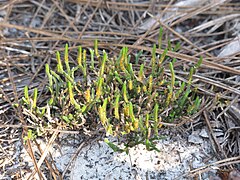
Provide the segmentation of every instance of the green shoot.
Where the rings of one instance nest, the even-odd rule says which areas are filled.
[[[94,51],[96,55],[96,56],[100,61],[100,56],[98,50],[98,40],[95,40],[94,43]]]
[[[102,87],[104,79],[103,77],[99,77],[97,84],[96,97],[98,100],[102,94]]]
[[[168,51],[168,49],[166,48],[160,58],[158,63],[159,67],[161,66],[165,58]]]
[[[106,142],[109,146],[110,147],[111,147],[114,152],[123,152],[124,150],[120,148],[116,145],[111,142],[106,138],[104,140],[105,144]]]
[[[100,70],[99,76],[102,76],[104,73],[105,64],[107,59],[107,55],[105,51],[103,51],[103,59],[102,64]]]
[[[36,88],[34,88],[33,95],[33,105],[32,106],[34,110],[37,106],[37,99],[38,89]]]
[[[171,100],[173,95],[173,91],[175,82],[175,75],[172,62],[169,63],[169,67],[171,74],[171,85],[169,87],[169,92],[167,97],[166,104],[168,106]]]
[[[78,52],[77,61],[79,66],[82,67],[83,67],[82,62],[82,48],[80,45],[78,48]]]
[[[156,44],[154,44],[152,51],[152,57],[151,62],[152,70],[152,74],[156,73],[155,72],[156,60]]]
[[[106,110],[107,106],[107,100],[108,102],[107,98],[105,98],[102,106],[100,105],[98,109],[99,111],[99,117],[101,122],[103,126],[106,126],[107,124]]]
[[[143,50],[139,51],[135,56],[135,64],[138,64],[139,63],[139,59],[142,54],[143,54]]]
[[[133,110],[133,105],[130,101],[129,103],[129,115],[131,119],[131,120],[134,124],[135,118]]]
[[[119,110],[119,104],[120,94],[117,94],[116,97],[114,105],[114,112],[115,118],[119,120],[120,119]]]
[[[151,75],[149,76],[148,85],[148,92],[151,93],[152,93],[153,85],[153,76]]]
[[[91,70],[94,70],[94,50],[90,49],[89,48],[91,61],[91,67],[90,65]]]
[[[182,82],[180,87],[178,91],[176,92],[175,97],[177,99],[178,99],[180,95],[183,91],[185,87],[185,82]]]
[[[177,43],[173,49],[173,52],[175,52],[179,50],[181,46],[180,43],[181,42],[177,42]]]
[[[201,56],[197,63],[194,67],[194,74],[196,70],[197,69],[201,66],[203,60],[202,56]]]
[[[119,82],[117,83],[120,83],[121,86],[123,83],[122,78],[121,80],[120,76],[116,70],[114,73],[114,75],[115,79]]]
[[[161,49],[162,47],[162,42],[163,30],[162,25],[159,30],[158,43],[158,48]]]
[[[63,73],[63,68],[60,56],[60,54],[57,50],[56,54],[56,58],[58,63],[57,66],[57,72],[61,74]]]
[[[72,84],[69,80],[67,83],[67,84],[69,95],[70,101],[73,106],[78,110],[80,110],[80,105],[75,101],[73,91]]]
[[[124,73],[125,69],[125,48],[124,48],[121,50],[119,64],[120,68]]]
[[[28,90],[28,86],[25,86],[24,89],[24,96],[27,104],[30,104],[29,94]]]
[[[123,97],[125,102],[127,103],[128,102],[128,98],[127,95],[128,97],[127,92],[127,85],[125,80],[122,88]]]
[[[53,78],[51,74],[50,73],[49,65],[47,63],[45,66],[45,70],[48,77],[49,83],[49,89],[52,93],[53,89],[52,90],[53,87]]]
[[[83,53],[83,74],[86,82],[88,80],[86,79],[87,77],[87,69],[86,56],[86,51],[84,48]]]
[[[67,72],[70,76],[71,72],[70,67],[69,65],[69,61],[68,50],[68,44],[65,45],[64,59],[67,70]]]
[[[168,45],[167,49],[170,51],[172,51],[172,45],[170,40],[168,40]]]
[[[133,82],[134,81],[130,80],[128,82],[128,87],[130,91],[133,89]]]
[[[154,131],[156,137],[158,134],[158,126],[159,122],[158,118],[159,110],[159,105],[156,103],[154,107],[154,111],[153,109],[154,113],[153,117],[154,119],[154,129],[153,127]]]
[[[138,81],[139,81],[143,83],[144,75],[144,64],[141,64],[140,69],[138,75]]]

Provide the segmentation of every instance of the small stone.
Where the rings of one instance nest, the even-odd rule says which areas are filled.
[[[192,167],[195,169],[201,167],[205,165],[202,161],[198,160],[194,160],[192,163]]]
[[[197,134],[196,133],[192,133],[188,138],[188,142],[195,144],[202,144],[203,142],[202,138],[199,138],[201,137]]]
[[[200,136],[204,138],[209,138],[208,134],[206,130],[207,129],[202,129],[200,133],[199,132],[199,136]]]

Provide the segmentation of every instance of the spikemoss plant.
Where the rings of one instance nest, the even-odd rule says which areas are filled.
[[[69,62],[68,47],[66,43],[63,62],[60,57],[60,52],[56,52],[57,65],[56,69],[51,69],[47,63],[45,67],[48,83],[47,87],[49,95],[47,99],[46,104],[41,107],[37,106],[37,89],[34,90],[33,97],[29,97],[28,90],[26,86],[23,101],[24,107],[31,111],[34,115],[42,120],[42,126],[47,126],[54,123],[67,128],[71,128],[89,126],[96,127],[99,123],[104,127],[106,134],[125,138],[124,142],[125,148],[121,149],[106,138],[105,142],[116,151],[123,151],[140,143],[145,144],[148,150],[157,150],[154,144],[154,140],[159,139],[161,134],[162,122],[173,122],[183,116],[188,116],[196,112],[200,105],[201,100],[191,88],[192,77],[196,70],[201,65],[201,60],[191,69],[186,83],[175,79],[174,65],[175,59],[172,60],[167,67],[170,71],[170,76],[166,75],[163,63],[167,56],[167,52],[176,50],[179,46],[172,47],[170,43],[161,55],[156,53],[156,45],[153,46],[152,53],[152,57],[150,63],[141,59],[142,50],[137,54],[134,59],[129,56],[127,47],[122,48],[118,58],[110,58],[105,50],[100,52],[97,41],[95,41],[94,49],[88,51],[80,46],[75,64]],[[40,122],[35,119],[36,124]],[[161,38],[159,43],[161,47]]]

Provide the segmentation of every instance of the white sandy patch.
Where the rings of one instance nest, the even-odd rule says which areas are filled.
[[[212,158],[211,151],[211,145],[206,135],[203,131],[193,131],[192,134],[185,138],[180,135],[175,136],[169,134],[166,139],[159,140],[156,145],[160,152],[154,151],[147,151],[144,145],[140,145],[129,149],[129,154],[114,152],[106,143],[102,141],[91,143],[82,149],[78,155],[75,161],[73,161],[64,179],[79,180],[116,180],[120,179],[127,180],[143,180],[147,179],[166,180],[178,179],[182,180],[187,179],[188,172],[193,169],[201,167],[213,162],[215,159]],[[76,151],[77,149],[77,142],[63,136],[66,141],[71,142],[71,146],[54,143],[50,150],[56,165],[59,171],[63,172]],[[23,148],[22,155],[24,162],[34,171],[34,167],[29,156]],[[213,172],[208,172],[200,176],[202,179],[207,180]],[[38,140],[41,146],[43,150],[47,144]],[[25,178],[29,177],[31,171],[24,175]],[[33,146],[33,151],[37,151],[36,147]],[[117,139],[111,138],[112,142]],[[37,174],[34,178],[38,179]]]
[[[70,171],[70,180],[76,180],[80,179],[87,180],[89,179],[94,180],[102,180],[127,179],[131,180],[138,179],[136,180],[145,179],[188,179],[184,177],[191,169],[200,167],[205,165],[204,159],[208,158],[207,153],[211,150],[209,145],[205,140],[200,144],[188,143],[179,137],[179,141],[176,141],[169,138],[157,142],[157,147],[161,152],[151,151],[147,151],[144,145],[139,145],[130,149],[129,154],[113,152],[113,150],[106,145],[103,141],[97,142],[82,149],[76,160],[71,167]],[[64,164],[66,165],[68,161],[72,155],[73,149],[72,147],[65,147],[62,149],[63,155],[57,157],[55,152],[55,161],[61,172],[64,168]],[[202,176],[205,180],[210,174]]]

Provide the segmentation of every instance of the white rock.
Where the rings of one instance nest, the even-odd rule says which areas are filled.
[[[231,54],[239,53],[240,51],[240,33],[238,36],[234,38],[234,40],[229,43],[229,44],[224,47],[218,56],[219,57],[227,57],[233,55]]]
[[[194,131],[188,138],[188,142],[195,144],[202,144],[203,142],[202,138],[196,133]]]
[[[199,134],[199,136],[203,137],[204,138],[209,138],[209,136],[205,128],[203,128]]]

